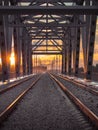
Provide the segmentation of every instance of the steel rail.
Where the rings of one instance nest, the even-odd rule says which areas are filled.
[[[78,107],[85,115],[86,116],[87,116],[94,125],[98,128],[98,117],[86,106],[75,96],[73,95],[75,94],[73,94],[68,90],[66,86],[64,86],[58,79],[57,81],[57,77],[56,79],[52,74],[49,73],[50,76],[52,80],[56,82],[59,86],[68,96],[75,104],[77,107],[78,105]]]
[[[0,95],[4,93],[17,86],[18,85],[22,84],[24,82],[29,80],[33,78],[33,76],[29,76],[31,77],[27,77],[21,81],[20,81],[8,86],[8,87],[0,90]]]
[[[83,84],[73,80],[69,79],[68,78],[61,75],[55,75],[67,81],[72,83],[73,84],[78,86],[76,87],[79,87],[93,94],[98,95],[98,91],[92,89],[88,87],[85,87],[87,86]]]
[[[31,85],[20,94],[19,95],[14,101],[11,101],[13,102],[9,104],[5,109],[5,110],[0,113],[0,124],[5,120],[12,111],[12,109],[13,111],[16,106],[27,92],[40,80],[41,76],[39,76]]]

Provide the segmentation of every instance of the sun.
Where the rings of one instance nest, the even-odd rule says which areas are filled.
[[[15,56],[13,51],[11,54],[10,61],[10,65],[15,65]]]

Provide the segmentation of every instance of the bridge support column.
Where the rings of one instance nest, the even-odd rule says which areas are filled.
[[[27,72],[28,76],[30,74],[32,74],[32,50],[31,46],[32,48],[30,40],[26,41],[28,42],[27,45]]]
[[[62,73],[65,74],[66,72],[66,45],[65,44],[67,43],[63,42],[63,48],[62,61]]]
[[[20,68],[21,54],[21,48],[20,35],[20,29],[18,28],[14,28],[14,44],[15,58],[15,68],[16,78],[20,76]]]
[[[34,73],[33,72],[32,68],[33,69],[32,63],[33,64],[32,51],[32,41],[30,44],[30,51],[29,56],[30,54],[29,58],[30,56],[30,74]]]
[[[76,41],[75,45],[74,43],[75,47],[73,54],[73,58],[74,56],[73,61],[74,59],[73,64],[73,72],[75,76],[78,76],[79,60],[79,56],[80,48],[80,28],[78,27],[76,28],[75,29],[75,36],[76,34],[75,39],[75,43]],[[73,21],[77,24],[76,25],[78,24],[78,19],[79,18],[75,17],[75,21]]]
[[[96,31],[97,17],[96,15],[91,15],[90,18],[90,24],[89,29],[90,27],[89,31],[87,35],[89,36],[88,43],[87,55],[87,59],[86,74],[86,79],[91,80],[92,76],[92,71],[93,59],[94,49],[95,37]],[[95,1],[92,1],[92,5],[98,5],[98,1],[97,0],[93,0]],[[87,4],[89,4],[88,2]]]
[[[77,75],[78,77],[78,73],[79,63],[79,58],[80,46],[80,28],[78,28],[77,31],[77,36],[76,47],[76,51],[75,64],[75,73],[74,71],[76,77]]]
[[[27,75],[31,74],[29,73],[30,69],[30,58],[29,55],[30,57],[29,52],[30,54],[29,50],[30,52],[29,47],[30,45],[28,40],[27,42],[27,58],[26,56],[27,60]]]
[[[27,71],[25,70],[27,69],[26,66],[27,65],[26,62],[27,58],[26,57],[26,52],[27,54],[26,49],[26,44],[25,39],[22,39],[22,64],[23,76],[25,76]],[[25,33],[23,28],[22,37],[25,37]]]
[[[72,57],[72,49],[71,36],[71,32],[69,32],[68,45],[68,60],[67,58],[68,65],[67,63],[68,67],[67,65],[68,72],[68,75],[72,74],[71,73],[71,69]]]
[[[84,75],[86,73],[87,67],[87,54],[88,50],[87,52],[88,48],[89,39],[90,25],[90,16],[86,16],[86,22],[87,26],[82,28],[82,44],[83,52],[84,66]],[[83,17],[83,22],[84,20],[84,15]]]
[[[65,56],[66,55],[62,54],[62,72],[64,75],[65,71]]]
[[[93,15],[91,17],[90,33],[89,42],[88,50],[87,61],[87,66],[86,75],[86,79],[90,79],[89,80],[91,79],[92,71],[93,58],[94,48],[95,36],[96,30],[96,26],[97,16]]]
[[[0,44],[1,51],[1,55],[2,65],[2,77],[1,75],[3,83],[4,81],[9,79],[9,72],[10,58],[10,52],[9,47],[10,49],[9,44],[9,38],[8,40],[9,33],[9,29],[7,23],[8,25],[8,17],[9,16],[5,15],[6,16],[0,15],[0,42],[1,46]],[[4,1],[4,5],[8,5],[8,1],[6,1],[5,3]],[[0,5],[2,5],[2,1],[0,1]]]
[[[3,16],[0,16],[0,35],[1,49],[1,53],[2,67],[2,78],[3,82],[6,80],[8,80],[8,67],[9,57],[7,55],[7,44],[5,40],[5,35],[3,21]]]

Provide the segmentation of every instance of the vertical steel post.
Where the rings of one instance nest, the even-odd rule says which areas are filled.
[[[82,29],[82,43],[83,53],[84,67],[84,75],[86,73],[87,67],[87,51],[88,53],[87,49],[88,51],[88,47],[90,32],[90,15],[82,15],[81,17],[82,21],[86,22],[86,26],[82,27],[81,31]],[[86,6],[90,6],[90,1],[85,1],[85,4]]]
[[[70,75],[71,73],[71,69],[72,57],[72,49],[71,36],[71,30],[69,33],[69,38],[68,39],[69,43],[68,48],[68,68],[67,66],[68,70],[68,74]]]
[[[26,44],[25,39],[22,39],[22,66],[23,72],[23,76],[25,76],[27,71],[25,70],[27,69],[26,66],[26,59],[27,61],[26,56]],[[24,29],[23,28],[22,37],[26,36],[25,35]]]
[[[7,15],[5,16],[1,15],[0,18],[0,35],[1,49],[1,53],[2,67],[2,79],[3,83],[4,81],[9,79],[9,67],[10,59],[9,54],[10,56],[8,49],[8,45],[9,47],[8,42],[9,44],[8,39],[8,30],[9,32],[7,24],[8,22],[8,16]],[[5,5],[7,5],[8,4],[7,0],[4,4]],[[0,1],[0,5],[2,5],[2,1]]]
[[[27,75],[31,74],[29,73],[30,71],[30,62],[29,51],[30,51],[29,48],[30,44],[28,40],[27,41]]]
[[[34,54],[34,73],[36,73],[36,56]]]
[[[15,58],[15,68],[16,78],[20,76],[20,67],[21,63],[20,65],[21,61],[21,46],[22,42],[20,38],[22,35],[22,28],[20,28],[14,27],[14,35],[13,33],[14,37],[14,44]],[[17,24],[20,24],[20,20],[18,15],[14,18],[16,18],[16,21],[13,23]]]
[[[59,55],[59,73],[61,73],[61,61],[60,56],[62,55]]]
[[[75,45],[75,49],[73,53],[74,53],[73,58],[74,62],[73,63],[74,65],[73,72],[75,76],[78,76],[79,60],[79,56],[80,48],[80,29],[81,28],[77,27],[75,29],[75,43],[76,41]],[[75,15],[74,20],[74,21],[77,26],[78,22],[78,17],[76,16]]]
[[[64,58],[64,66],[63,70],[64,72],[62,73],[66,74],[67,70],[67,41],[65,37],[63,48]]]
[[[96,27],[97,16],[96,15],[92,15],[91,18],[91,22],[90,33],[90,37],[89,42],[88,51],[87,64],[86,78],[87,79],[89,79],[90,81],[92,74],[92,68],[93,60],[94,46],[95,39]]]
[[[3,82],[6,80],[8,80],[8,68],[7,63],[9,59],[9,57],[7,57],[7,47],[5,41],[4,29],[3,22],[3,18],[2,20],[0,15],[0,24],[1,22],[0,27],[0,37],[1,41],[0,39],[1,45],[1,53],[2,67],[2,78]]]
[[[28,38],[29,40],[27,42],[27,72],[28,74],[32,74],[32,54],[31,41],[29,38],[29,35]]]
[[[14,44],[15,58],[15,68],[16,78],[20,76],[20,57],[19,53],[20,49],[19,49],[18,36],[18,32],[17,28],[14,28]]]
[[[65,71],[65,56],[63,52],[62,57],[62,72],[64,75]]]
[[[77,41],[76,46],[76,53],[75,66],[75,76],[78,76],[78,72],[79,64],[79,58],[80,46],[80,28],[78,28],[77,31],[77,39],[76,43]]]
[[[88,50],[87,55],[88,53],[87,58],[87,66],[86,70],[87,68],[86,73],[86,79],[91,80],[92,74],[92,69],[93,59],[94,49],[95,37],[96,31],[97,17],[96,15],[91,15],[90,28],[89,41]],[[92,5],[96,5],[97,4],[98,6],[98,1],[94,0],[96,1],[92,1]]]
[[[31,71],[33,71],[32,68],[33,70],[32,63],[32,59],[33,61],[32,56],[32,41],[30,44],[30,54],[29,52],[30,58],[30,74],[34,73]]]

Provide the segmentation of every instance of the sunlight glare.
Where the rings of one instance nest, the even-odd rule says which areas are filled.
[[[15,59],[14,52],[12,52],[11,55],[10,59],[10,63],[11,65],[15,65]]]
[[[0,66],[2,63],[2,61],[0,57]]]

